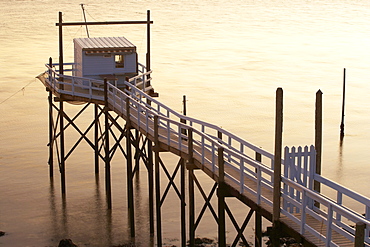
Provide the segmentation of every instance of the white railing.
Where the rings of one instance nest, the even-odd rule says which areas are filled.
[[[264,191],[273,191],[273,155],[214,125],[180,114],[141,91],[128,82],[124,82],[127,86],[124,91],[107,82],[107,94],[108,102],[113,111],[136,124],[139,130],[154,137],[157,132],[159,141],[184,153],[192,152],[195,159],[216,174],[219,170],[218,163],[218,151],[220,147],[224,148],[225,181],[232,186],[238,188],[240,194],[249,195],[259,206],[263,202],[273,207],[272,200]],[[369,233],[370,225],[370,199],[360,195],[334,182],[312,173],[314,169],[314,149],[311,145],[311,150],[298,148],[290,151],[286,148],[285,159],[281,161],[284,166],[281,187],[281,195],[284,202],[280,212],[299,226],[301,234],[308,232],[317,237],[318,241],[324,242],[326,246],[337,246],[331,237],[332,230],[354,242],[354,229],[351,225],[361,223],[366,224],[365,237],[365,244],[370,245]],[[89,99],[96,98],[104,101],[103,81],[57,74],[54,68],[47,67],[47,82],[56,92],[71,95],[75,95]],[[337,195],[336,201],[312,190],[313,179],[335,191]],[[344,204],[343,195],[362,205],[365,211],[365,216]],[[312,217],[322,223],[324,231],[318,231],[307,221],[307,217]],[[252,158],[255,153],[262,154],[262,162]],[[254,182],[252,186],[246,186],[246,181]],[[313,202],[320,203],[320,208],[313,206]],[[189,150],[189,139],[194,149]],[[186,124],[180,121],[186,119]],[[267,161],[268,165],[264,164],[263,160]],[[154,125],[159,124],[156,130]]]

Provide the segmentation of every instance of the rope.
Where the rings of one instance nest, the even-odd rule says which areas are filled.
[[[36,77],[34,80],[32,80],[23,87],[4,100],[0,102],[0,106],[2,104],[13,97],[18,93],[22,91],[24,96],[24,92],[26,88],[27,87],[35,81],[36,81]]]

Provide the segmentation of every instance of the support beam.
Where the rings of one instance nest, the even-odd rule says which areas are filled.
[[[357,247],[363,247],[365,246],[364,242],[365,238],[365,232],[366,224],[361,222],[357,223],[356,222],[355,231],[355,242],[354,246]]]

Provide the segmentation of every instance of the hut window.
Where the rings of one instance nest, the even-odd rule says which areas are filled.
[[[115,67],[118,68],[124,68],[124,56],[122,55],[115,55]]]

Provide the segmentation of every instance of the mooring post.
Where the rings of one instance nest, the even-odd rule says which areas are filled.
[[[354,246],[357,247],[363,247],[365,246],[364,242],[365,238],[365,232],[366,224],[362,222],[357,222],[355,228],[355,242]]]
[[[255,247],[262,247],[262,217],[258,210],[255,210]],[[256,152],[255,155],[255,160],[259,162],[263,161],[262,160],[262,157],[260,153]],[[257,169],[256,167],[256,171],[257,173]]]
[[[316,174],[321,175],[321,168],[322,148],[322,94],[321,90],[318,90],[316,94],[315,113],[315,141],[316,161],[316,166],[315,170]],[[314,180],[314,190],[319,193],[320,193],[321,189],[320,187],[321,187],[320,183],[318,181]],[[320,207],[319,203],[315,202],[315,207]]]
[[[343,75],[343,90],[342,107],[342,114],[341,118],[340,133],[340,137],[343,138],[344,136],[344,124],[345,108],[345,92],[346,76],[346,68],[344,68]]]
[[[108,93],[108,89],[107,80],[105,77],[104,82],[104,98],[105,106],[104,104],[105,124],[105,180],[107,200],[108,209],[112,208],[111,187],[111,181],[110,166],[110,162],[109,133],[109,116]]]
[[[59,109],[60,113],[59,112],[60,120],[60,163],[61,183],[62,194],[65,195],[66,191],[65,169],[65,157],[64,138],[64,116],[63,101],[64,100],[60,99],[60,105]]]
[[[281,187],[281,169],[282,147],[282,143],[283,121],[283,91],[281,87],[276,90],[276,104],[275,127],[275,140],[274,163],[274,173],[273,196],[273,235],[272,240],[273,246],[279,246],[280,221],[280,201],[281,191],[280,193]]]
[[[161,221],[161,211],[160,184],[160,174],[159,165],[160,161],[159,152],[159,140],[158,117],[156,114],[154,117],[154,141],[155,147],[154,145],[155,159],[155,180],[156,200],[156,212],[157,232],[157,246],[162,246],[162,242]]]
[[[95,174],[98,174],[99,172],[99,119],[98,104],[94,104],[94,152]]]
[[[219,213],[218,222],[218,236],[219,246],[226,246],[226,236],[225,215],[225,194],[224,189],[225,191],[224,184],[224,148],[219,146],[218,151],[218,164],[219,168],[218,189],[218,215]]]
[[[130,218],[130,229],[131,237],[135,237],[135,227],[134,214],[134,210],[133,179],[132,159],[131,142],[131,130],[130,109],[130,102],[128,96],[126,99],[126,112],[127,116],[126,125],[126,144],[127,166],[127,178],[128,200],[128,207]]]
[[[49,106],[49,163],[49,175],[51,179],[53,176],[53,156],[54,136],[54,130],[53,115],[53,111],[52,92],[53,91],[49,90],[48,100]],[[49,61],[49,67],[52,68],[52,59],[50,56]],[[51,76],[51,68],[49,71],[49,80]]]

